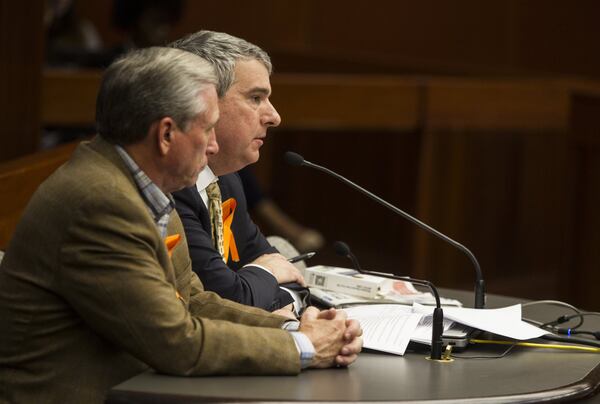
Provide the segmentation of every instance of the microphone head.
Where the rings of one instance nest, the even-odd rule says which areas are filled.
[[[347,257],[351,252],[350,248],[345,242],[341,241],[335,241],[333,244],[334,251],[339,255],[342,256]]]
[[[296,153],[289,151],[288,151],[284,154],[284,158],[287,163],[293,166],[300,166],[304,164],[304,158],[300,155]]]

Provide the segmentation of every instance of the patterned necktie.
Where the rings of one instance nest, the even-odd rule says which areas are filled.
[[[209,213],[211,223],[213,246],[215,247],[222,257],[224,257],[223,228],[223,217],[222,208],[221,193],[217,182],[212,182],[206,189],[208,197]]]

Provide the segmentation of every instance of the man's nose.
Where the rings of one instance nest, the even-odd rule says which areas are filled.
[[[219,150],[219,146],[216,139],[215,129],[213,128],[209,136],[208,141],[206,152],[206,155],[213,155],[217,154]]]
[[[278,127],[281,122],[281,118],[279,114],[273,105],[267,99],[267,107],[266,105],[267,110],[263,116],[263,125],[271,127]]]

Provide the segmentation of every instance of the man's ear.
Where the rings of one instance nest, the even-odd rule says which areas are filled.
[[[155,129],[155,133],[158,149],[161,156],[166,155],[172,146],[173,138],[176,127],[175,123],[172,118],[168,117],[164,117],[155,123],[156,127]]]

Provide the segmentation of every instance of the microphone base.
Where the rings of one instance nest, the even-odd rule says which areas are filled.
[[[435,362],[448,363],[453,362],[454,360],[451,356],[452,349],[452,345],[447,345],[444,351],[441,355],[441,358],[439,359],[432,358],[431,356],[425,358],[428,360],[435,361]],[[432,351],[432,356],[433,354],[433,349]]]
[[[440,363],[450,363],[454,361],[454,359],[452,358],[446,358],[442,357],[441,359],[433,359],[430,357],[426,357],[427,360]]]

